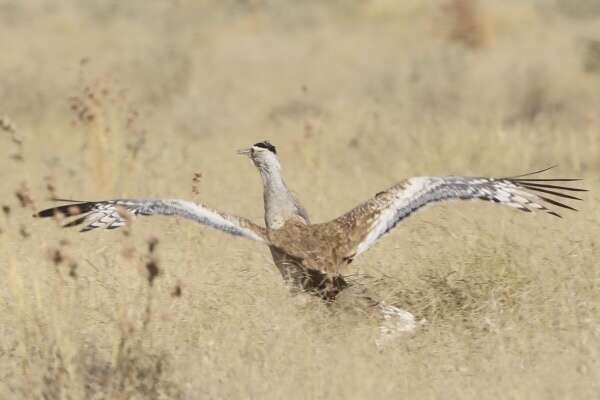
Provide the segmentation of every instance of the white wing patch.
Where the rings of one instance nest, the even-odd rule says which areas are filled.
[[[402,210],[410,209],[411,202],[417,199],[431,187],[431,184],[427,178],[411,178],[406,186],[404,191],[395,194],[394,199],[390,205],[382,211],[380,215],[376,218],[368,229],[369,232],[365,239],[361,242],[356,251],[356,256],[367,250],[376,240],[394,227],[396,223],[398,212]]]
[[[367,233],[357,245],[355,255],[363,253],[381,237],[391,230],[402,220],[410,215],[415,211],[429,204],[445,200],[457,199],[466,200],[478,199],[503,204],[524,211],[540,210],[552,215],[560,217],[558,213],[548,208],[544,203],[573,210],[575,209],[556,200],[541,195],[541,193],[569,199],[581,200],[581,199],[564,193],[564,191],[586,191],[582,189],[563,186],[558,186],[552,183],[568,181],[574,181],[578,179],[532,179],[516,177],[512,178],[479,178],[451,176],[449,177],[417,177],[408,179],[404,184],[397,185],[368,202],[357,208],[358,212],[366,213],[369,217],[368,222]]]
[[[49,217],[57,215],[62,215],[68,217],[75,216],[79,217],[65,224],[65,228],[80,225],[83,232],[98,228],[113,229],[126,225],[130,218],[140,215],[148,216],[153,215],[178,216],[189,219],[236,236],[240,236],[261,242],[267,242],[265,229],[243,218],[225,214],[207,207],[184,200],[165,200],[143,199],[138,200],[120,199],[107,201],[89,202],[74,202],[70,204],[41,211],[36,216],[43,217]]]

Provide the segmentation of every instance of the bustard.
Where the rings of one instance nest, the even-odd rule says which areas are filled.
[[[126,225],[128,218],[127,213],[136,216],[162,215],[183,217],[233,235],[253,240],[269,246],[275,264],[292,291],[312,293],[331,304],[344,289],[352,286],[343,275],[345,267],[403,220],[416,211],[431,203],[454,199],[466,200],[479,199],[506,205],[524,211],[539,210],[560,218],[560,215],[549,206],[556,206],[571,210],[576,209],[555,199],[582,200],[564,192],[581,192],[586,190],[564,186],[564,182],[578,181],[580,179],[544,179],[530,177],[550,169],[512,177],[498,178],[456,176],[436,177],[414,177],[398,183],[337,218],[325,223],[311,224],[307,213],[287,186],[283,178],[276,148],[265,140],[237,153],[249,157],[259,171],[263,185],[266,229],[244,218],[224,213],[193,202],[177,199],[119,199],[83,202],[66,200],[69,204],[40,211],[36,216],[47,217],[58,215],[77,218],[66,222],[65,227],[82,226],[82,232],[98,228],[114,229]],[[399,309],[365,297],[372,306],[379,306],[385,319],[395,316],[409,320],[411,316]]]

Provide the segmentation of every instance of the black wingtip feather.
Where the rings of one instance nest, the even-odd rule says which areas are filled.
[[[512,180],[518,182],[528,182],[526,181],[535,182],[553,182],[551,181],[558,182],[572,182],[581,181],[584,179],[580,178],[548,178],[526,179],[521,179],[507,178],[508,180]]]
[[[53,197],[49,199],[52,201],[59,202],[78,203],[86,203],[90,201],[85,200],[79,200],[67,199],[61,198]]]
[[[81,224],[85,221],[86,217],[87,216],[83,216],[83,217],[78,218],[63,225],[63,228],[67,228],[76,226]]]
[[[58,211],[56,208],[50,208],[41,211],[33,215],[35,217],[45,218],[48,217],[52,217],[60,213]]]
[[[565,204],[559,202],[555,200],[542,196],[540,196],[538,195],[540,199],[541,199],[546,202],[553,205],[564,208],[569,209],[573,211],[578,211],[577,209]]]
[[[538,194],[542,193],[567,199],[583,201],[581,198],[564,193],[562,191],[573,192],[588,192],[586,189],[563,186],[558,182],[576,182],[584,180],[580,178],[528,178],[531,176],[545,172],[556,167],[556,165],[536,171],[521,175],[505,178],[509,181],[525,189],[536,192],[536,196],[541,200],[549,204],[574,211],[578,211],[577,209],[553,199]],[[562,216],[556,212],[551,210],[544,210],[549,214],[562,219]]]
[[[587,192],[588,190],[586,189],[569,187],[556,185],[545,184],[537,183],[533,183],[526,181],[517,180],[514,182],[521,184],[521,185],[532,186],[550,189],[557,189],[566,191]]]
[[[41,211],[36,214],[34,214],[34,217],[46,218],[47,217],[52,217],[59,214],[65,214],[56,208],[49,208],[51,209],[46,209]]]
[[[520,185],[523,187],[530,190],[544,193],[560,197],[569,199],[582,201],[582,199],[571,195],[569,195],[555,191],[550,190],[538,187],[533,187],[526,185]]]
[[[35,216],[40,218],[53,217],[57,215],[70,216],[79,215],[91,211],[97,203],[89,202],[85,203],[77,203],[50,208],[38,212]]]
[[[515,176],[507,177],[503,179],[507,179],[511,180],[520,178],[533,175],[539,174],[547,171],[557,167],[559,165],[553,165],[540,170],[539,170],[532,172],[527,173]]]

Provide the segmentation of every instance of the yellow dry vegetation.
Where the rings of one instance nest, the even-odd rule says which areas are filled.
[[[361,1],[307,2],[246,0],[149,2],[145,1],[4,1],[0,1],[0,113],[2,117],[0,171],[0,398],[7,399],[362,399],[366,398],[471,399],[588,399],[600,397],[600,176],[600,51],[599,10],[589,1]],[[157,217],[135,220],[130,230],[78,233],[31,217],[32,211],[53,205],[47,198],[101,199],[117,197],[187,198],[262,222],[261,182],[250,162],[234,154],[236,149],[269,138],[278,148],[287,182],[296,191],[316,222],[331,219],[398,180],[415,175],[515,175],[558,163],[548,176],[584,178],[585,193],[576,213],[565,210],[563,219],[474,202],[437,205],[410,218],[352,265],[350,273],[386,300],[414,313],[423,323],[417,334],[377,347],[378,328],[372,318],[336,312],[314,301],[300,306],[288,294],[264,247],[183,221]],[[149,283],[149,267],[157,266],[159,274]]]

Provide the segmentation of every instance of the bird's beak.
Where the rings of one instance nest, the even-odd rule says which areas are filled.
[[[250,156],[251,152],[251,148],[245,148],[237,151],[237,154],[240,155]]]

